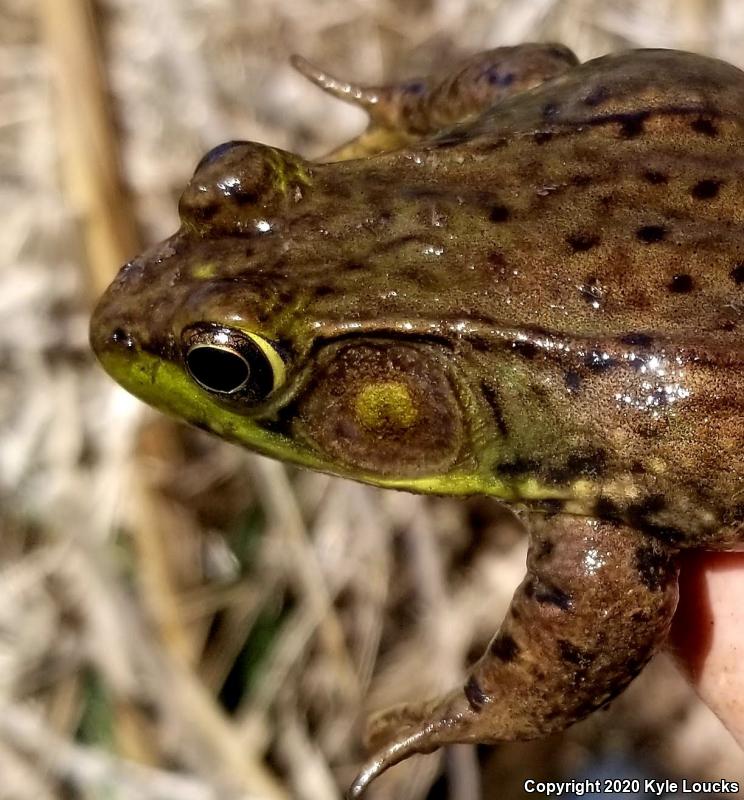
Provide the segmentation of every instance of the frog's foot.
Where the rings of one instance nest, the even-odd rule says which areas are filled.
[[[481,659],[474,666],[464,687],[428,704],[397,706],[372,720],[368,739],[375,752],[351,786],[349,798],[359,798],[371,781],[385,770],[413,754],[430,752],[445,744],[461,742],[481,743],[536,738],[561,730],[609,702],[630,682],[666,638],[677,601],[677,572],[673,552],[658,541],[628,527],[561,515],[548,519],[535,516],[526,578],[517,590],[504,622]]]
[[[561,74],[578,63],[576,56],[564,46],[555,44],[530,43],[511,47],[502,47],[480,53],[449,65],[428,76],[411,79],[396,84],[376,86],[363,86],[338,79],[299,56],[292,56],[291,63],[301,74],[330,95],[361,107],[370,115],[370,126],[360,136],[329,154],[325,160],[344,160],[392,150],[474,117],[495,104],[519,92],[525,91]]]
[[[365,765],[348,792],[348,798],[353,799],[361,796],[371,781],[387,769],[414,754],[429,753],[448,743],[470,741],[467,732],[475,714],[462,690],[456,690],[440,699],[418,705],[402,704],[375,715],[369,722],[365,738],[368,748],[376,754]]]

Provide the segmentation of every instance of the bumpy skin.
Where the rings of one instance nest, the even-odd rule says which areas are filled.
[[[317,83],[375,109],[371,129],[339,152],[344,157],[373,153],[370,157],[315,165],[288,153],[252,143],[230,143],[207,154],[181,199],[181,230],[123,268],[94,313],[91,343],[106,369],[130,391],[167,412],[270,456],[382,486],[446,494],[485,493],[534,510],[528,573],[498,634],[464,686],[439,701],[387,712],[371,728],[375,754],[350,791],[356,797],[379,772],[409,755],[452,742],[530,738],[558,730],[601,706],[624,687],[664,639],[676,602],[675,554],[682,548],[729,548],[743,539],[744,377],[740,329],[744,294],[744,73],[722,62],[674,51],[636,51],[605,57],[579,66],[564,47],[528,45],[478,55],[443,77],[421,81],[412,100],[409,82],[386,90],[346,87],[303,64]]]

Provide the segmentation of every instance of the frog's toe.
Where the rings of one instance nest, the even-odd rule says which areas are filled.
[[[468,741],[468,728],[472,725],[474,714],[462,691],[458,690],[436,700],[420,704],[402,704],[386,710],[374,716],[369,722],[365,739],[368,749],[375,753],[365,764],[351,786],[347,795],[348,799],[359,798],[374,779],[389,768],[415,754],[429,753],[448,743]]]
[[[419,735],[423,731],[429,731],[431,739],[441,743],[447,732],[460,728],[472,711],[460,690],[430,701],[418,704],[401,704],[380,712],[372,717],[367,726],[365,741],[367,748],[374,753],[390,745]],[[423,739],[417,737],[415,741],[423,747],[427,746]],[[428,748],[432,751],[438,744]],[[424,752],[423,748],[414,752]]]

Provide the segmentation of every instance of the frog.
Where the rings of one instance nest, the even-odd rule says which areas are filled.
[[[497,48],[442,67],[427,77],[374,88],[344,82],[300,59],[294,64],[318,86],[369,111],[369,128],[325,158],[311,160],[259,142],[231,141],[205,154],[179,201],[179,231],[126,264],[98,303],[91,320],[91,344],[104,369],[128,391],[162,411],[251,450],[293,464],[384,488],[457,497],[484,495],[520,510],[529,536],[526,572],[497,631],[462,683],[439,698],[396,706],[371,718],[366,738],[370,753],[347,796],[357,799],[381,772],[409,757],[455,743],[494,743],[545,737],[610,704],[666,642],[678,599],[679,558],[690,550],[732,550],[744,541],[744,346],[744,72],[725,62],[681,51],[654,49],[609,54],[583,63],[563,45],[539,43]]]

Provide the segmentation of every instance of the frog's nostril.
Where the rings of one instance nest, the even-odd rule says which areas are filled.
[[[136,348],[136,341],[132,334],[119,327],[112,331],[109,339],[112,344],[120,346],[130,350]]]

